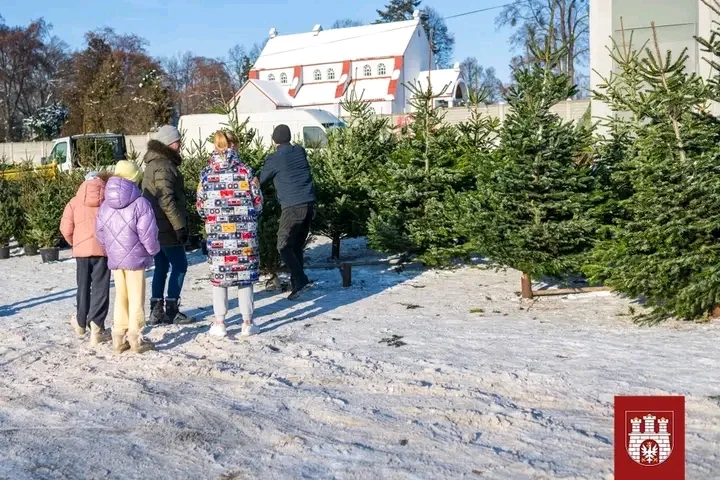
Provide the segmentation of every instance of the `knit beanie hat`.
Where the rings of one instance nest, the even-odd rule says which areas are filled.
[[[138,183],[142,175],[142,173],[134,162],[132,162],[125,160],[123,160],[118,162],[115,166],[114,171],[114,175],[128,180],[134,183]]]
[[[180,133],[177,128],[171,125],[164,125],[154,134],[154,139],[162,143],[167,146],[180,141],[181,137]]]
[[[291,141],[291,133],[290,129],[287,125],[281,124],[276,127],[273,132],[272,137],[273,142],[278,145],[289,144]]]

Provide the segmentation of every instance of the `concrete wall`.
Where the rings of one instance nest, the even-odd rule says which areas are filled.
[[[632,49],[639,50],[647,42],[647,46],[655,50],[652,40],[651,22],[655,22],[659,48],[663,57],[669,49],[675,59],[683,50],[687,49],[688,58],[686,65],[688,72],[696,73],[706,78],[712,73],[704,59],[708,57],[708,53],[703,53],[693,36],[709,38],[713,21],[718,21],[718,16],[700,0],[668,0],[661,2],[654,0],[590,0],[590,46],[591,88],[595,89],[617,69],[607,49],[613,45],[612,40],[622,46],[623,26],[625,33],[625,41],[629,42],[632,33]],[[592,112],[594,118],[605,118],[611,114],[609,107],[601,102],[593,100]]]
[[[573,100],[565,102],[561,102],[551,109],[562,118],[576,122],[582,118],[590,107],[590,100]],[[471,117],[471,110],[466,107],[444,109],[444,122],[451,124],[457,124],[467,120]],[[481,107],[480,112],[494,118],[499,118],[502,122],[511,110],[508,104],[494,104]],[[403,115],[392,115],[392,123],[399,126],[407,116]]]
[[[5,158],[17,164],[30,158],[35,164],[40,164],[40,158],[49,154],[52,148],[52,142],[26,142],[22,143],[0,143],[0,158]],[[590,100],[578,100],[559,103],[552,110],[564,119],[575,121],[580,120],[586,112],[590,105]],[[126,140],[128,151],[135,150],[141,157],[145,154],[147,143],[150,139],[150,134],[126,136]],[[470,118],[471,112],[467,107],[444,109],[446,123],[457,124]],[[494,104],[483,107],[481,111],[486,114],[504,120],[510,110],[509,105],[505,104]],[[392,124],[399,125],[406,115],[392,115]],[[384,102],[383,108],[391,109],[391,102]]]
[[[53,142],[17,142],[15,143],[0,143],[0,160],[6,160],[12,163],[20,163],[26,161],[30,161],[39,166],[42,157],[48,156],[52,149]],[[146,151],[147,142],[150,140],[150,134],[144,135],[136,135],[126,136],[126,143],[128,152],[135,151],[142,157]]]

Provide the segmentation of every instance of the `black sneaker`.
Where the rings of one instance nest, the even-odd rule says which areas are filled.
[[[315,281],[309,280],[306,284],[297,290],[293,290],[288,297],[287,296],[288,300],[295,300],[299,298],[302,294],[306,292],[313,286],[314,282]]]

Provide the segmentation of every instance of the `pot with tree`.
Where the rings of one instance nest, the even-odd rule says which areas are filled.
[[[26,239],[39,247],[43,263],[57,261],[59,257],[59,250],[58,246],[60,240],[59,227],[66,201],[63,185],[64,175],[60,175],[57,179],[43,178],[39,180],[36,195],[36,200],[30,210],[26,212],[27,228]]]

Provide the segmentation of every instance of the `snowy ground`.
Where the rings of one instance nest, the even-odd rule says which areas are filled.
[[[260,292],[256,319],[265,333],[250,339],[213,340],[206,335],[211,306],[206,266],[196,254],[186,283],[185,308],[206,321],[197,326],[156,328],[148,335],[159,344],[159,351],[142,356],[111,355],[109,345],[95,348],[71,335],[67,319],[74,310],[74,264],[63,251],[64,262],[43,266],[38,258],[15,257],[0,264],[0,478],[5,479],[208,479],[303,478],[313,479],[612,478],[613,396],[617,394],[678,394],[687,395],[687,479],[716,479],[720,468],[720,374],[717,364],[719,323],[696,325],[670,323],[649,329],[634,326],[627,314],[632,303],[606,293],[544,298],[532,304],[519,301],[519,273],[470,268],[442,272],[409,270],[399,273],[379,267],[354,267],[354,287],[343,290],[338,270],[312,270],[319,284],[301,303],[291,303],[278,293]],[[342,247],[353,258],[364,258],[363,242],[351,241]],[[317,264],[329,255],[328,244],[316,245],[308,255]],[[232,334],[240,331],[239,319],[233,319]]]

